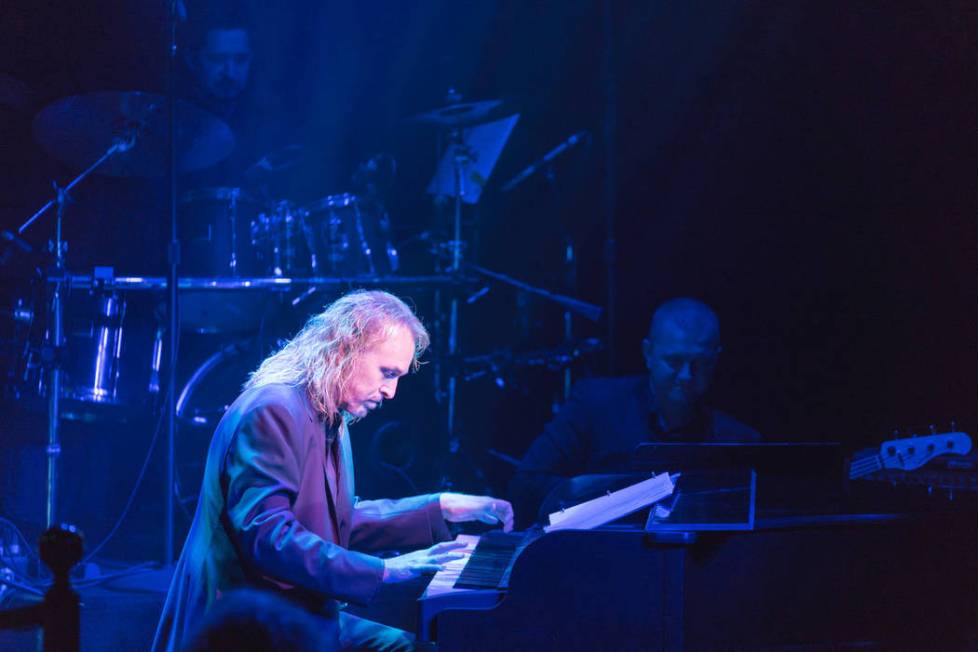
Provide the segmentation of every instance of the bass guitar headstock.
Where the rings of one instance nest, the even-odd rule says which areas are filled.
[[[907,471],[917,469],[938,456],[947,454],[964,455],[970,452],[972,444],[969,436],[962,432],[949,432],[888,441],[883,443],[879,450],[879,458],[882,468],[903,470]]]

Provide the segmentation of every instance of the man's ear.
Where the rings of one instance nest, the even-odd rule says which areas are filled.
[[[651,354],[652,350],[652,342],[647,338],[642,339],[642,348],[643,358],[646,362],[646,366],[648,366],[648,360]]]

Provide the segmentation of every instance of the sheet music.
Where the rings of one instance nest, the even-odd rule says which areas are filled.
[[[464,130],[464,143],[472,155],[465,167],[462,199],[465,204],[476,204],[509,137],[521,114],[515,114],[499,120],[470,127]],[[455,147],[451,146],[441,159],[435,174],[427,188],[428,195],[451,196],[455,193]]]
[[[678,474],[671,476],[666,472],[611,493],[548,515],[550,524],[543,529],[547,532],[551,532],[566,529],[588,529],[602,525],[649,505],[671,494]]]

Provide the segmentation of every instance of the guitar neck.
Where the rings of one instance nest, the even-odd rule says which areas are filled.
[[[850,463],[849,475],[849,479],[856,479],[874,473],[883,469],[884,467],[881,456],[877,453],[873,453],[854,460]]]

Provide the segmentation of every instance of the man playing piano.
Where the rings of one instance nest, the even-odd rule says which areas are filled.
[[[583,474],[605,473],[627,470],[630,455],[639,444],[650,441],[757,441],[761,438],[757,431],[704,402],[721,348],[718,317],[706,304],[690,298],[677,298],[662,304],[653,315],[647,337],[641,345],[649,375],[618,378],[599,378],[582,380],[575,385],[568,400],[524,455],[511,486],[511,494],[525,518],[532,518],[550,492],[567,478]]]
[[[394,397],[399,379],[415,368],[429,341],[427,332],[408,306],[389,293],[359,291],[345,295],[310,320],[295,337],[258,367],[216,428],[210,447],[196,514],[174,574],[154,643],[154,650],[178,650],[207,611],[223,594],[243,586],[275,591],[323,618],[323,648],[409,650],[415,645],[408,633],[343,613],[339,602],[369,603],[382,584],[406,581],[437,570],[459,556],[455,542],[437,543],[451,537],[444,521],[483,521],[512,529],[513,511],[508,501],[446,492],[397,500],[359,501],[354,494],[349,426]],[[388,560],[369,555],[365,550],[423,548]]]

